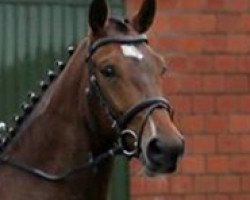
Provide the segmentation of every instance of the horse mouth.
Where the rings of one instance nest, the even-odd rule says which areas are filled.
[[[153,166],[151,164],[147,164],[145,167],[145,173],[146,175],[151,177],[156,176],[162,175],[171,174],[175,172],[177,168],[177,164],[174,164],[170,166],[165,167]]]
[[[147,176],[152,177],[165,175],[174,173],[175,171],[176,173],[178,161],[172,162],[167,162],[163,165],[162,165],[158,163],[154,163],[150,161],[149,160],[144,158],[141,154],[140,159],[144,167],[144,172]]]

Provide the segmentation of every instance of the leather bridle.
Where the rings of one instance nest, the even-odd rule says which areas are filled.
[[[162,97],[153,97],[139,102],[126,111],[120,116],[116,116],[113,112],[112,106],[105,96],[102,88],[101,88],[94,71],[94,64],[92,57],[96,50],[108,44],[114,43],[121,44],[134,45],[143,43],[147,43],[147,39],[146,35],[139,35],[137,36],[107,37],[98,40],[89,46],[89,54],[86,60],[89,74],[89,92],[93,92],[98,97],[101,104],[104,108],[107,115],[110,120],[110,125],[113,131],[116,133],[117,139],[114,144],[113,147],[95,157],[91,153],[87,160],[82,165],[62,171],[56,174],[52,174],[33,167],[8,155],[3,152],[0,156],[0,164],[5,164],[47,181],[60,181],[89,168],[95,169],[100,163],[116,155],[123,155],[130,158],[133,157],[138,157],[141,151],[141,145],[142,135],[149,117],[157,109],[163,109],[167,111],[172,119],[174,114],[168,100]],[[128,126],[135,117],[141,112],[145,112],[140,128],[137,133],[134,131],[128,128]],[[128,137],[134,141],[132,149],[128,148],[127,141]]]
[[[111,122],[113,131],[115,132],[118,137],[116,144],[121,148],[122,154],[128,157],[138,157],[141,151],[140,147],[141,145],[141,140],[145,125],[148,120],[149,116],[157,109],[163,109],[167,111],[170,115],[171,119],[173,119],[174,112],[168,100],[163,97],[155,97],[149,98],[137,103],[125,112],[120,116],[116,116],[112,111],[114,110],[112,106],[105,96],[101,87],[97,79],[94,69],[95,65],[92,59],[93,54],[100,48],[108,44],[116,43],[119,44],[133,45],[140,44],[149,42],[146,35],[142,34],[143,35],[132,36],[112,37],[108,37],[100,39],[93,43],[89,48],[89,55],[86,60],[88,65],[89,76],[89,80],[90,88],[87,90],[90,92],[94,92],[96,96],[98,96],[100,102],[105,109],[107,115]],[[137,133],[132,130],[127,128],[130,123],[137,115],[145,110],[146,112],[140,128]],[[133,149],[129,149],[126,141],[127,137],[134,140],[134,145]]]

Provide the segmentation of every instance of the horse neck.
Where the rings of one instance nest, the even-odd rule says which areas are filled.
[[[90,134],[84,123],[85,120],[86,110],[85,106],[88,106],[84,89],[88,83],[87,78],[87,69],[84,56],[84,52],[86,48],[86,42],[83,42],[78,48],[69,61],[65,69],[55,82],[50,87],[46,92],[41,100],[27,121],[24,123],[15,139],[5,152],[5,153],[10,155],[19,160],[21,160],[35,167],[54,173],[76,166],[84,162],[84,158],[88,158],[88,154],[92,149],[92,144]],[[106,190],[107,184],[111,170],[111,166],[112,162],[107,162],[105,166],[97,174],[102,176],[97,179],[105,182],[101,188],[99,189]],[[93,182],[93,178],[97,175],[90,175],[84,177],[87,179],[91,177],[91,180],[85,180],[88,183]],[[92,172],[93,171],[89,169],[87,173]]]

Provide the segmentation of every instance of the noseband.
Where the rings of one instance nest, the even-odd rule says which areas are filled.
[[[141,35],[137,36],[109,37],[100,39],[93,43],[89,48],[89,55],[86,61],[88,66],[89,76],[89,91],[95,93],[98,97],[101,104],[104,108],[110,121],[110,125],[112,129],[117,135],[117,140],[113,147],[93,158],[92,154],[82,165],[67,169],[63,171],[56,174],[52,174],[31,166],[6,154],[3,152],[0,156],[0,164],[5,164],[17,169],[20,170],[47,181],[52,181],[52,182],[64,180],[66,178],[72,175],[74,175],[88,168],[95,168],[103,161],[118,154],[122,154],[128,157],[136,157],[140,154],[141,150],[140,146],[141,146],[142,135],[146,124],[151,114],[157,109],[163,109],[170,113],[171,120],[173,117],[173,111],[169,103],[169,101],[162,97],[155,97],[148,99],[146,99],[136,104],[126,111],[120,116],[115,116],[112,110],[112,106],[103,93],[99,83],[94,72],[94,65],[92,57],[96,50],[105,45],[112,43],[125,44],[132,45],[139,44],[147,42],[147,37],[145,35]],[[143,119],[139,130],[137,133],[132,130],[127,128],[130,123],[137,115],[144,111],[146,112]],[[133,149],[128,148],[127,141],[128,137],[134,141]]]
[[[89,55],[86,60],[88,68],[89,74],[89,82],[90,86],[89,91],[95,93],[98,97],[101,104],[104,107],[108,117],[110,120],[111,127],[118,137],[117,136],[116,146],[120,147],[122,154],[128,157],[136,157],[140,155],[141,149],[141,140],[145,125],[148,120],[149,116],[157,109],[163,109],[167,111],[170,115],[171,119],[173,119],[173,110],[169,103],[169,101],[162,97],[153,97],[142,101],[137,103],[126,111],[120,116],[116,116],[112,111],[114,110],[110,102],[106,98],[100,85],[97,80],[94,70],[94,63],[92,59],[93,54],[100,48],[108,44],[114,44],[112,43],[131,45],[146,43],[148,43],[147,36],[143,34],[143,35],[134,36],[112,37],[108,37],[100,39],[93,43],[89,48]],[[131,122],[137,115],[146,110],[142,124],[137,133],[134,131],[128,128],[128,126]],[[128,148],[126,140],[131,137],[133,141],[133,149]]]

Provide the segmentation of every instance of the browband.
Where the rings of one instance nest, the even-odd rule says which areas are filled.
[[[146,35],[144,34],[140,34],[142,35],[132,36],[128,36],[116,37],[112,36],[99,39],[92,44],[90,45],[89,50],[89,54],[87,60],[89,60],[92,56],[93,54],[98,48],[110,43],[114,43],[129,44],[134,44],[141,43],[145,42],[148,43],[148,39]]]

